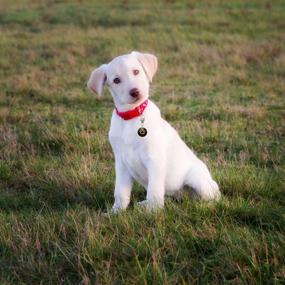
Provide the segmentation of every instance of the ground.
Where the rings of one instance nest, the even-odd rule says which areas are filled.
[[[285,218],[284,180],[285,102],[285,1],[242,0],[224,1],[103,1],[20,1],[0,0],[0,260],[1,284],[253,284],[285,284],[285,246],[284,242]],[[151,98],[160,107],[163,117],[171,123],[190,147],[205,161],[219,184],[223,197],[217,204],[194,201],[185,196],[180,202],[168,200],[164,211],[147,214],[135,205],[146,195],[140,185],[135,185],[130,209],[118,215],[102,215],[112,206],[114,181],[114,160],[107,136],[113,104],[110,96],[106,90],[101,98],[97,98],[86,89],[86,83],[92,69],[118,55],[134,50],[151,52],[159,58],[159,69],[151,88]]]

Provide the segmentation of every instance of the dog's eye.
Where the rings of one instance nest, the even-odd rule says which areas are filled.
[[[133,74],[136,75],[140,74],[139,73],[139,70],[135,69],[134,71],[133,69]]]
[[[121,82],[120,77],[119,79],[118,77],[113,80],[113,81],[115,84],[119,84]]]

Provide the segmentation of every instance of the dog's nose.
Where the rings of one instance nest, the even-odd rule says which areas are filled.
[[[138,89],[136,88],[134,88],[130,90],[129,93],[133,98],[134,98],[138,97],[140,93]]]

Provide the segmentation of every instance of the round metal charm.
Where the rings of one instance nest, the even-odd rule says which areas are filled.
[[[143,127],[141,127],[137,130],[139,131],[137,132],[140,137],[145,137],[147,134],[147,129]]]

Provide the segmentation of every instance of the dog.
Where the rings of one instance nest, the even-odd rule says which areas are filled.
[[[149,209],[163,208],[166,195],[175,196],[188,186],[194,196],[204,200],[218,200],[221,196],[217,183],[213,180],[207,167],[187,146],[172,126],[162,118],[159,108],[149,99],[149,87],[158,67],[157,58],[151,54],[133,51],[129,54],[122,55],[92,71],[86,87],[100,96],[104,85],[107,86],[113,98],[115,108],[112,114],[109,134],[109,138],[115,158],[115,169],[116,177],[115,182],[113,212],[126,209],[129,205],[133,181],[135,180],[145,188],[147,192],[145,200],[140,203]]]

